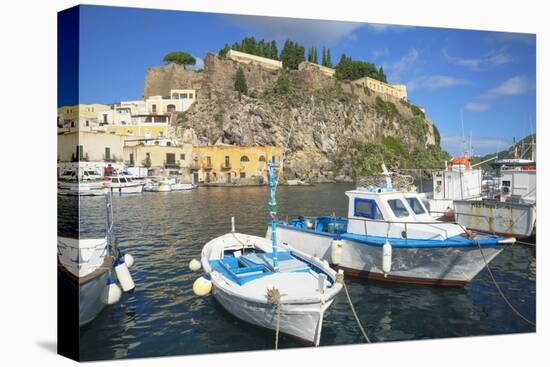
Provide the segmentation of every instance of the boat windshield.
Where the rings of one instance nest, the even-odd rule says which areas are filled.
[[[392,199],[387,201],[395,216],[399,218],[409,216],[409,213],[402,200],[398,199]]]
[[[419,200],[415,197],[408,197],[406,199],[410,207],[413,211],[414,213],[419,215],[421,214],[425,214],[425,211],[422,205]]]
[[[122,183],[127,183],[127,182],[126,178],[122,177],[120,179],[121,184]]]

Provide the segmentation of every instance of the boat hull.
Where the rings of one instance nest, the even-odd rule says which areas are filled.
[[[477,246],[459,247],[434,247],[418,248],[393,247],[392,252],[392,264],[390,273],[385,275],[382,269],[382,247],[377,245],[369,245],[344,238],[342,248],[341,260],[336,267],[343,269],[347,275],[365,277],[371,279],[406,283],[447,286],[463,286],[474,278],[485,266],[485,262],[488,263],[502,251],[502,246],[484,246],[481,251]],[[303,231],[286,226],[278,226],[277,231],[278,242],[291,246],[311,256],[317,257],[332,263],[331,254],[332,236]]]
[[[143,186],[144,185],[140,184],[139,185],[119,186],[112,186],[108,187],[108,191],[109,190],[114,194],[124,195],[125,194],[137,194],[142,192],[143,190]]]
[[[315,346],[319,345],[322,329],[322,325],[325,311],[332,304],[333,298],[323,304],[316,303],[302,304],[281,304],[280,309],[279,332],[296,340],[303,344],[308,345]],[[240,297],[228,293],[219,288],[214,285],[213,294],[215,298],[222,306],[225,310],[238,319],[256,326],[275,331],[277,318],[276,315],[276,306],[272,304],[257,302],[250,300],[244,300]]]
[[[455,219],[463,226],[471,230],[500,235],[505,236],[512,236],[521,239],[529,238],[534,232],[536,217],[536,206],[533,204],[501,202],[494,200],[482,200],[474,201],[460,200],[454,202],[455,210]]]
[[[79,279],[67,270],[60,264],[58,264],[58,276],[60,284],[63,290],[63,294],[67,296],[64,302],[74,302],[77,298],[79,302],[79,326],[83,326],[88,324],[93,321],[106,305],[104,296],[107,289],[107,280],[111,271],[101,271],[86,277],[86,279]]]

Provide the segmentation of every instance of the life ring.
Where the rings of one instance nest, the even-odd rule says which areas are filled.
[[[439,185],[437,186],[436,186],[435,190],[437,193],[441,192],[441,186]]]

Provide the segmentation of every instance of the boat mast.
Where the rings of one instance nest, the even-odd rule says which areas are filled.
[[[271,234],[272,242],[273,266],[275,271],[278,271],[278,256],[277,249],[276,230],[277,212],[276,193],[277,181],[277,177],[275,173],[275,163],[269,163],[268,166],[270,185],[270,200],[268,204],[268,207],[271,218],[272,236]]]

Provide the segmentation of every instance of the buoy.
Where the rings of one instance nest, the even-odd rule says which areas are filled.
[[[392,247],[388,239],[387,238],[382,248],[382,269],[384,273],[384,277],[387,277],[388,273],[390,273],[391,269],[392,261]]]
[[[124,257],[119,257],[115,262],[115,271],[119,282],[123,290],[127,292],[133,290],[135,286],[134,282],[130,273],[128,267],[124,261]]]
[[[200,261],[196,260],[197,259],[192,259],[189,263],[189,269],[192,271],[196,271],[200,270],[202,265],[201,265]]]
[[[343,241],[338,239],[333,239],[331,245],[331,260],[332,264],[338,265],[341,261],[342,257],[342,253]]]
[[[108,305],[111,305],[116,303],[120,300],[122,292],[119,286],[114,282],[110,276],[109,277],[107,281],[107,285],[104,290],[103,297],[103,302]]]
[[[130,268],[132,267],[134,263],[134,259],[132,255],[127,253],[124,256],[124,261],[126,264],[128,268]]]
[[[200,276],[202,277],[197,278],[193,284],[193,292],[198,296],[204,296],[209,294],[212,288],[212,283],[208,276],[206,275]]]

